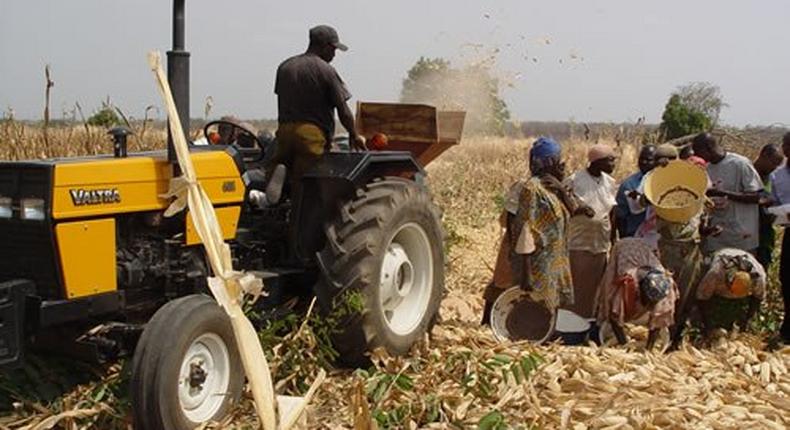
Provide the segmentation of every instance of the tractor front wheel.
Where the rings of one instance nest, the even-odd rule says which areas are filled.
[[[159,309],[147,324],[134,353],[130,386],[135,428],[154,430],[183,430],[195,428],[206,422],[219,420],[227,414],[230,408],[240,397],[244,381],[244,373],[230,322],[226,314],[214,300],[204,295],[190,295],[169,302]]]
[[[435,321],[443,294],[444,270],[443,236],[438,208],[433,204],[428,190],[414,182],[398,178],[387,178],[375,181],[358,190],[355,198],[342,205],[338,217],[326,227],[327,242],[319,257],[325,274],[315,288],[319,303],[334,325],[332,340],[340,363],[353,366],[365,366],[370,362],[367,353],[381,346],[393,355],[405,354],[431,327]]]

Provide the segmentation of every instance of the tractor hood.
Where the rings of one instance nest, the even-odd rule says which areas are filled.
[[[14,211],[21,211],[20,203],[24,198],[43,198],[46,214],[54,220],[80,218],[167,209],[169,201],[161,197],[167,192],[173,169],[168,162],[165,151],[132,154],[125,158],[103,156],[21,162],[0,162],[0,197],[11,198]],[[199,180],[213,202],[218,205],[242,202],[245,190],[237,166],[230,153],[220,151],[202,151],[191,153]]]

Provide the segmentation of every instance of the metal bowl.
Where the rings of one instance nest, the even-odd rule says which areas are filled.
[[[546,341],[554,332],[556,313],[546,307],[544,303],[532,299],[529,294],[518,287],[512,287],[501,294],[494,303],[492,307],[490,323],[496,339],[500,341],[512,341],[527,340],[539,343]]]

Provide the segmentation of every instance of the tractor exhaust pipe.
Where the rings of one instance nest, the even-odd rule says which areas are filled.
[[[173,0],[172,49],[167,52],[167,65],[168,81],[171,88],[184,133],[188,136],[190,128],[189,103],[189,61],[190,53],[185,50],[185,0]],[[172,137],[168,127],[168,160],[176,166],[177,160]]]

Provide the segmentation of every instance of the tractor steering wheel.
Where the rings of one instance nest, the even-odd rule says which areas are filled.
[[[213,127],[217,127],[217,133],[220,134],[220,141],[215,144],[233,145],[240,151],[246,161],[250,161],[255,162],[263,159],[265,152],[265,146],[261,140],[251,131],[244,127],[234,122],[223,120],[215,120],[207,123],[203,129],[204,136],[210,141],[209,135],[209,130]],[[246,140],[252,143],[252,146],[240,142],[240,140]],[[223,133],[219,132],[223,127],[226,131]]]

